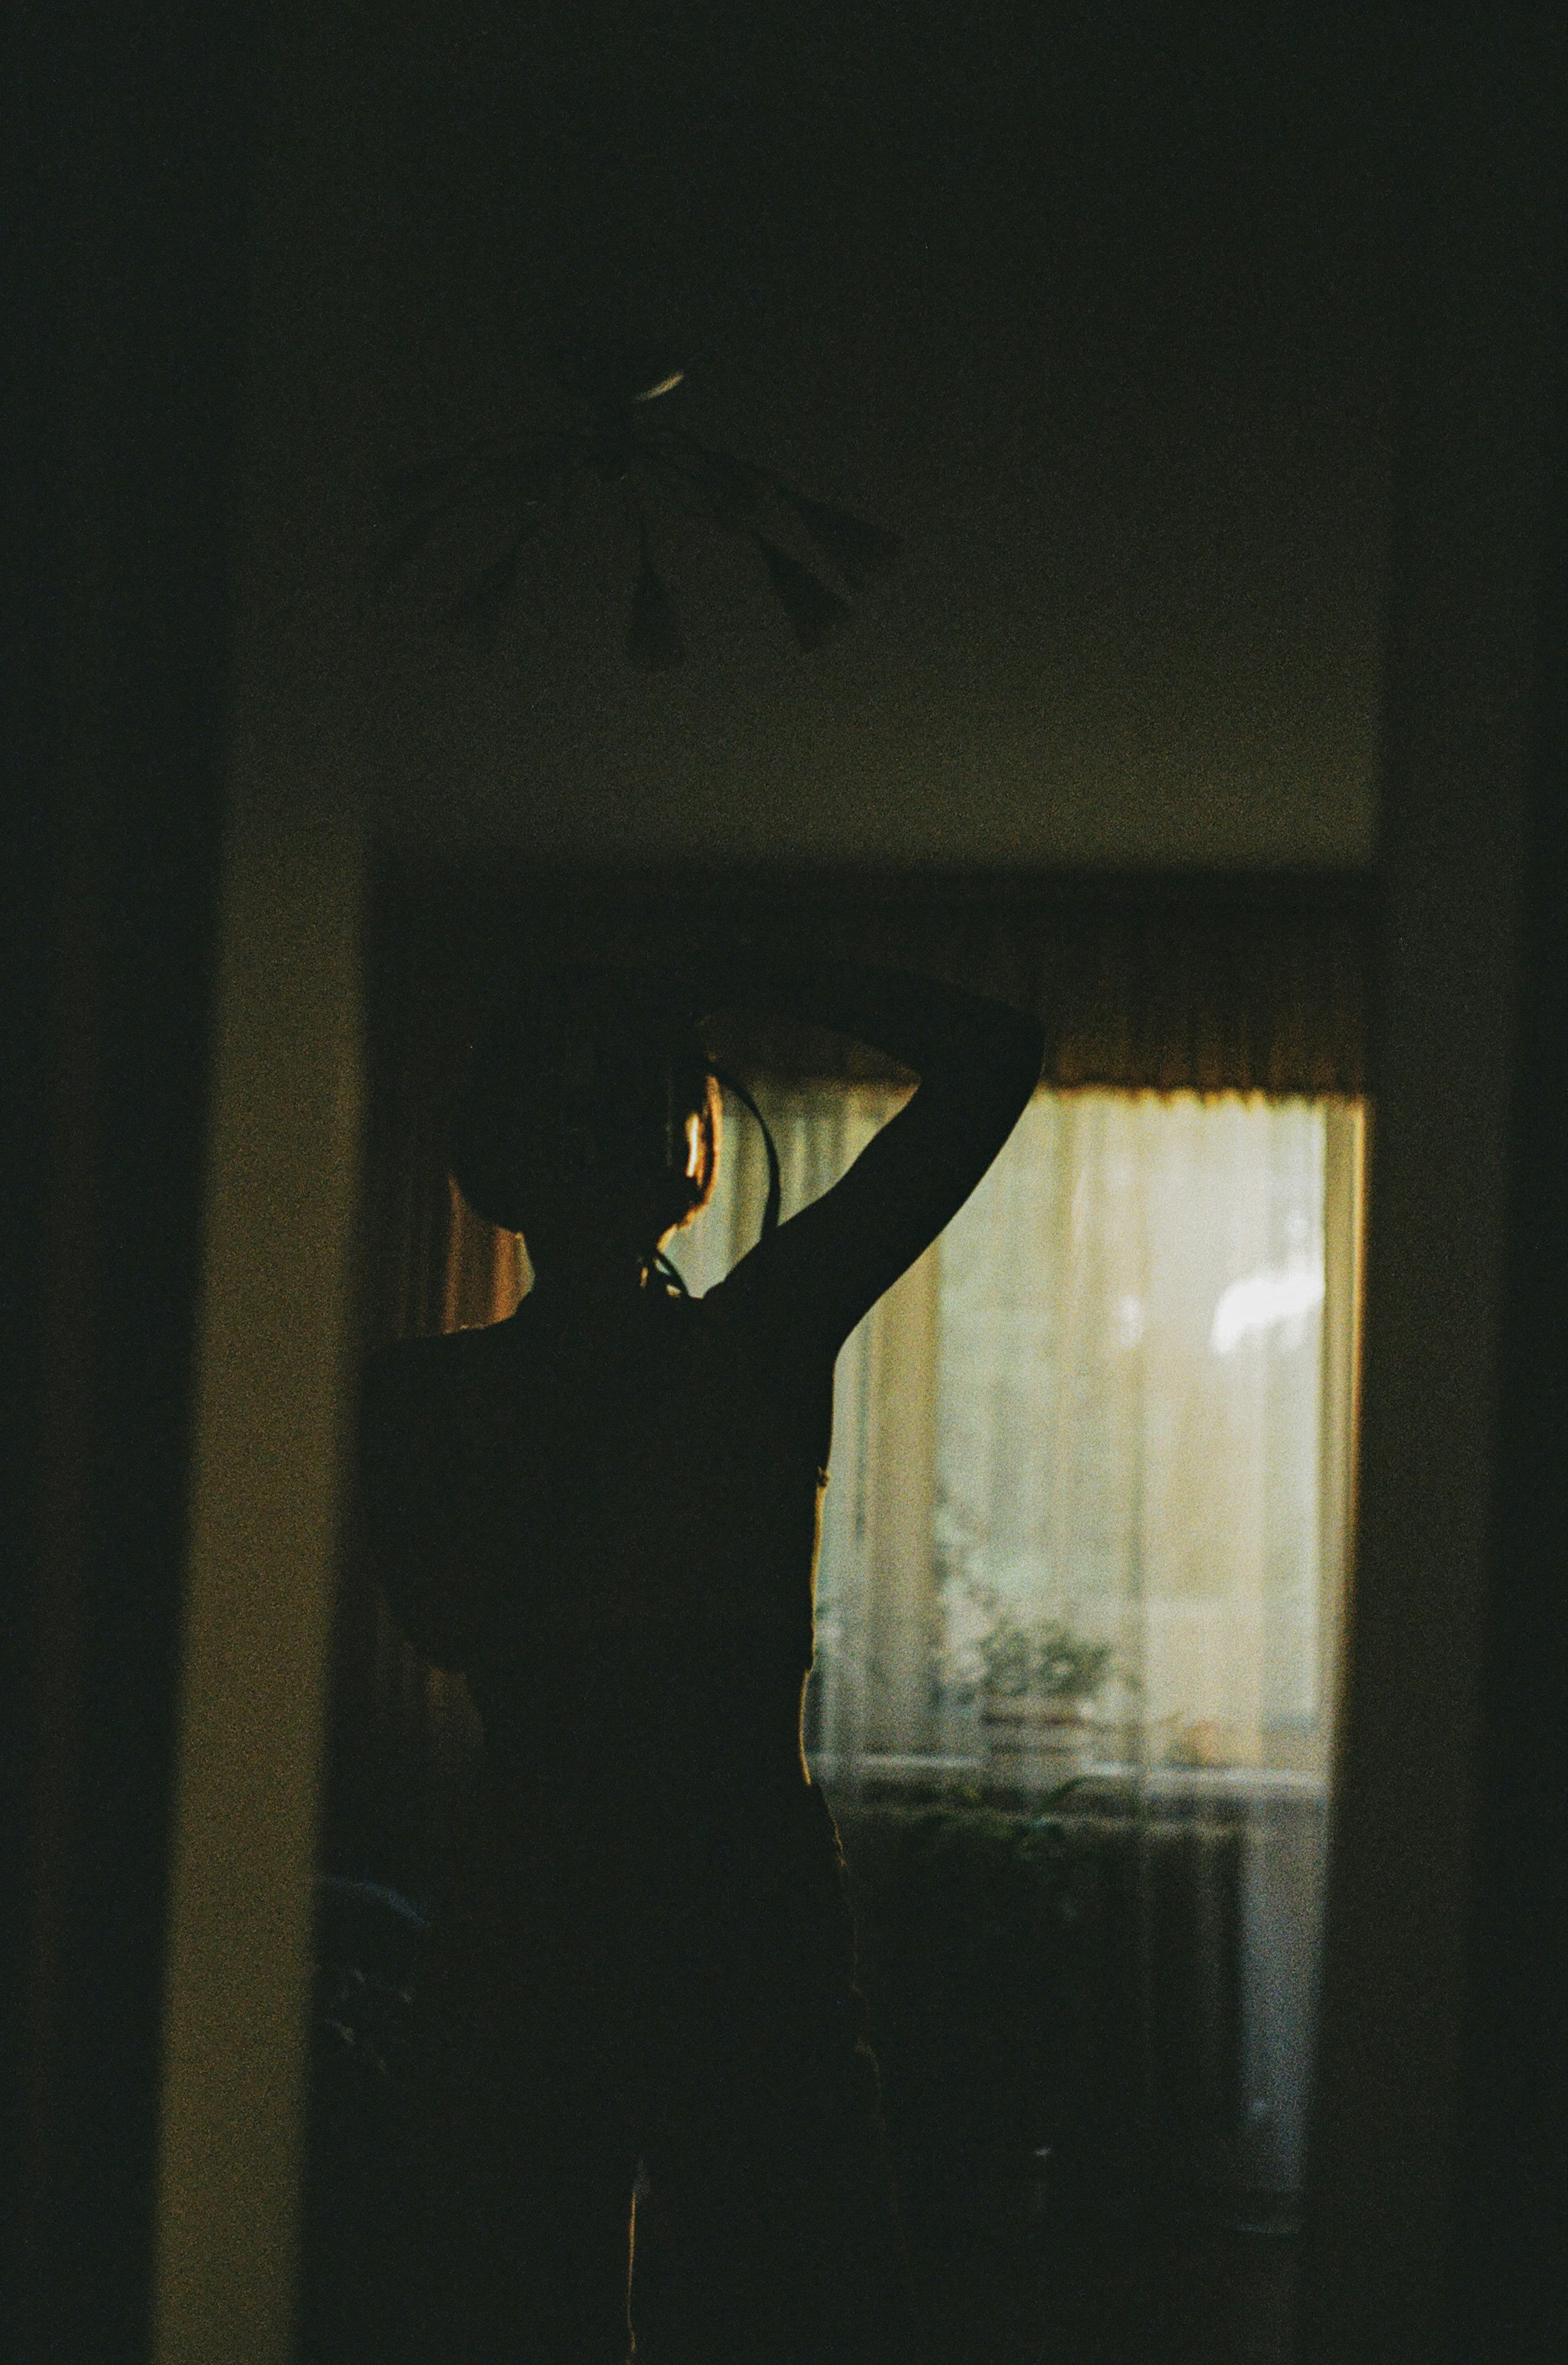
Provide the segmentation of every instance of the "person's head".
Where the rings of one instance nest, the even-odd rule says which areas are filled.
[[[453,1130],[453,1172],[467,1202],[490,1222],[522,1234],[535,1272],[651,1258],[662,1241],[709,1201],[717,1172],[719,1098],[704,1048],[689,1014],[668,982],[650,971],[571,969],[540,971],[488,1026],[474,1047]]]

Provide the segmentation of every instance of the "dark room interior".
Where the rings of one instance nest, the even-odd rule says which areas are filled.
[[[1315,1552],[1309,1706],[1224,1689],[1176,1580],[1137,1594],[1087,1755],[1021,1758],[985,1680],[942,1693],[939,1553],[970,1385],[956,1256],[862,1353],[870,1409],[850,1444],[843,1364],[833,1512],[896,1574],[840,1596],[805,1737],[841,1825],[932,2365],[1523,2365],[1568,2354],[1564,34],[1554,11],[599,3],[550,16],[499,0],[22,7],[8,34],[6,2353],[20,2365],[354,2365],[379,2354],[379,1994],[395,2020],[476,1746],[462,1680],[423,1665],[392,1624],[367,1558],[353,1456],[366,1351],[505,1317],[526,1277],[448,1183],[445,1118],[465,1046],[509,961],[672,958],[721,928],[814,957],[884,960],[1029,1009],[1046,1028],[1042,1143],[1110,1106],[1276,1112],[1276,1158],[1306,1160],[1316,1278],[1279,1299],[1306,1340]],[[799,1175],[884,1113],[899,1071],[786,1027],[725,1044]],[[630,465],[580,387],[608,367],[647,408],[622,405],[673,461]],[[748,1119],[728,1102],[736,1239],[760,1170]],[[1210,1360],[1242,1406],[1221,1299]]]

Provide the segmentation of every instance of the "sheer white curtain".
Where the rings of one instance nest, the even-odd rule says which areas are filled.
[[[819,1658],[808,1738],[840,1780],[869,1766],[1059,1778],[1064,1766],[1215,1766],[1325,1773],[1328,1757],[1342,1576],[1352,1363],[1357,1109],[1350,1103],[1085,1091],[1038,1093],[1000,1159],[940,1241],[876,1310],[843,1351],[819,1584]],[[766,1089],[761,1096],[781,1154],[786,1215],[827,1187],[899,1102],[885,1089],[830,1084]],[[748,1117],[729,1106],[720,1193],[676,1252],[694,1290],[710,1286],[755,1237],[766,1181],[761,1144]],[[1061,1691],[1042,1693],[1041,1648],[1056,1649]],[[1073,1653],[1087,1673],[1081,1700],[1070,1698]]]

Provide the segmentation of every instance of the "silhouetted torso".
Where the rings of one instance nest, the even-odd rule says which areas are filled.
[[[368,1477],[380,1564],[402,1622],[432,1659],[462,1666],[484,1720],[491,1767],[584,1794],[616,1790],[623,1802],[667,1782],[721,1790],[804,1778],[799,1742],[801,1691],[811,1662],[815,1549],[831,1425],[832,1362],[791,1346],[770,1292],[756,1285],[767,1248],[703,1299],[679,1299],[652,1283],[586,1356],[545,1331],[531,1298],[508,1323],[438,1340],[405,1342],[378,1360],[369,1425],[380,1446]]]
[[[569,2357],[625,2365],[630,2197],[639,2161],[655,2194],[654,2275],[637,2244],[636,2355],[659,2365],[909,2365],[908,2298],[835,1831],[801,1753],[801,1705],[812,1655],[814,1569],[836,1354],[856,1323],[937,1234],[990,1164],[1038,1078],[1041,1030],[1017,1014],[920,980],[825,970],[801,984],[796,1014],[875,1041],[922,1073],[921,1087],[832,1191],[778,1229],[700,1301],[671,1297],[656,1281],[613,1295],[539,1292],[500,1326],[385,1349],[368,1373],[363,1435],[366,1508],[383,1580],[407,1633],[430,1659],[465,1672],[487,1728],[476,1798],[453,1863],[418,2009],[409,2081],[410,2355],[543,2365]]]

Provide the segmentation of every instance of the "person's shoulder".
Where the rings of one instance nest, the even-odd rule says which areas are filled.
[[[760,1304],[759,1284],[765,1277],[756,1249],[752,1250],[721,1280],[700,1295],[681,1301],[685,1319],[716,1330],[727,1329],[756,1320]]]

